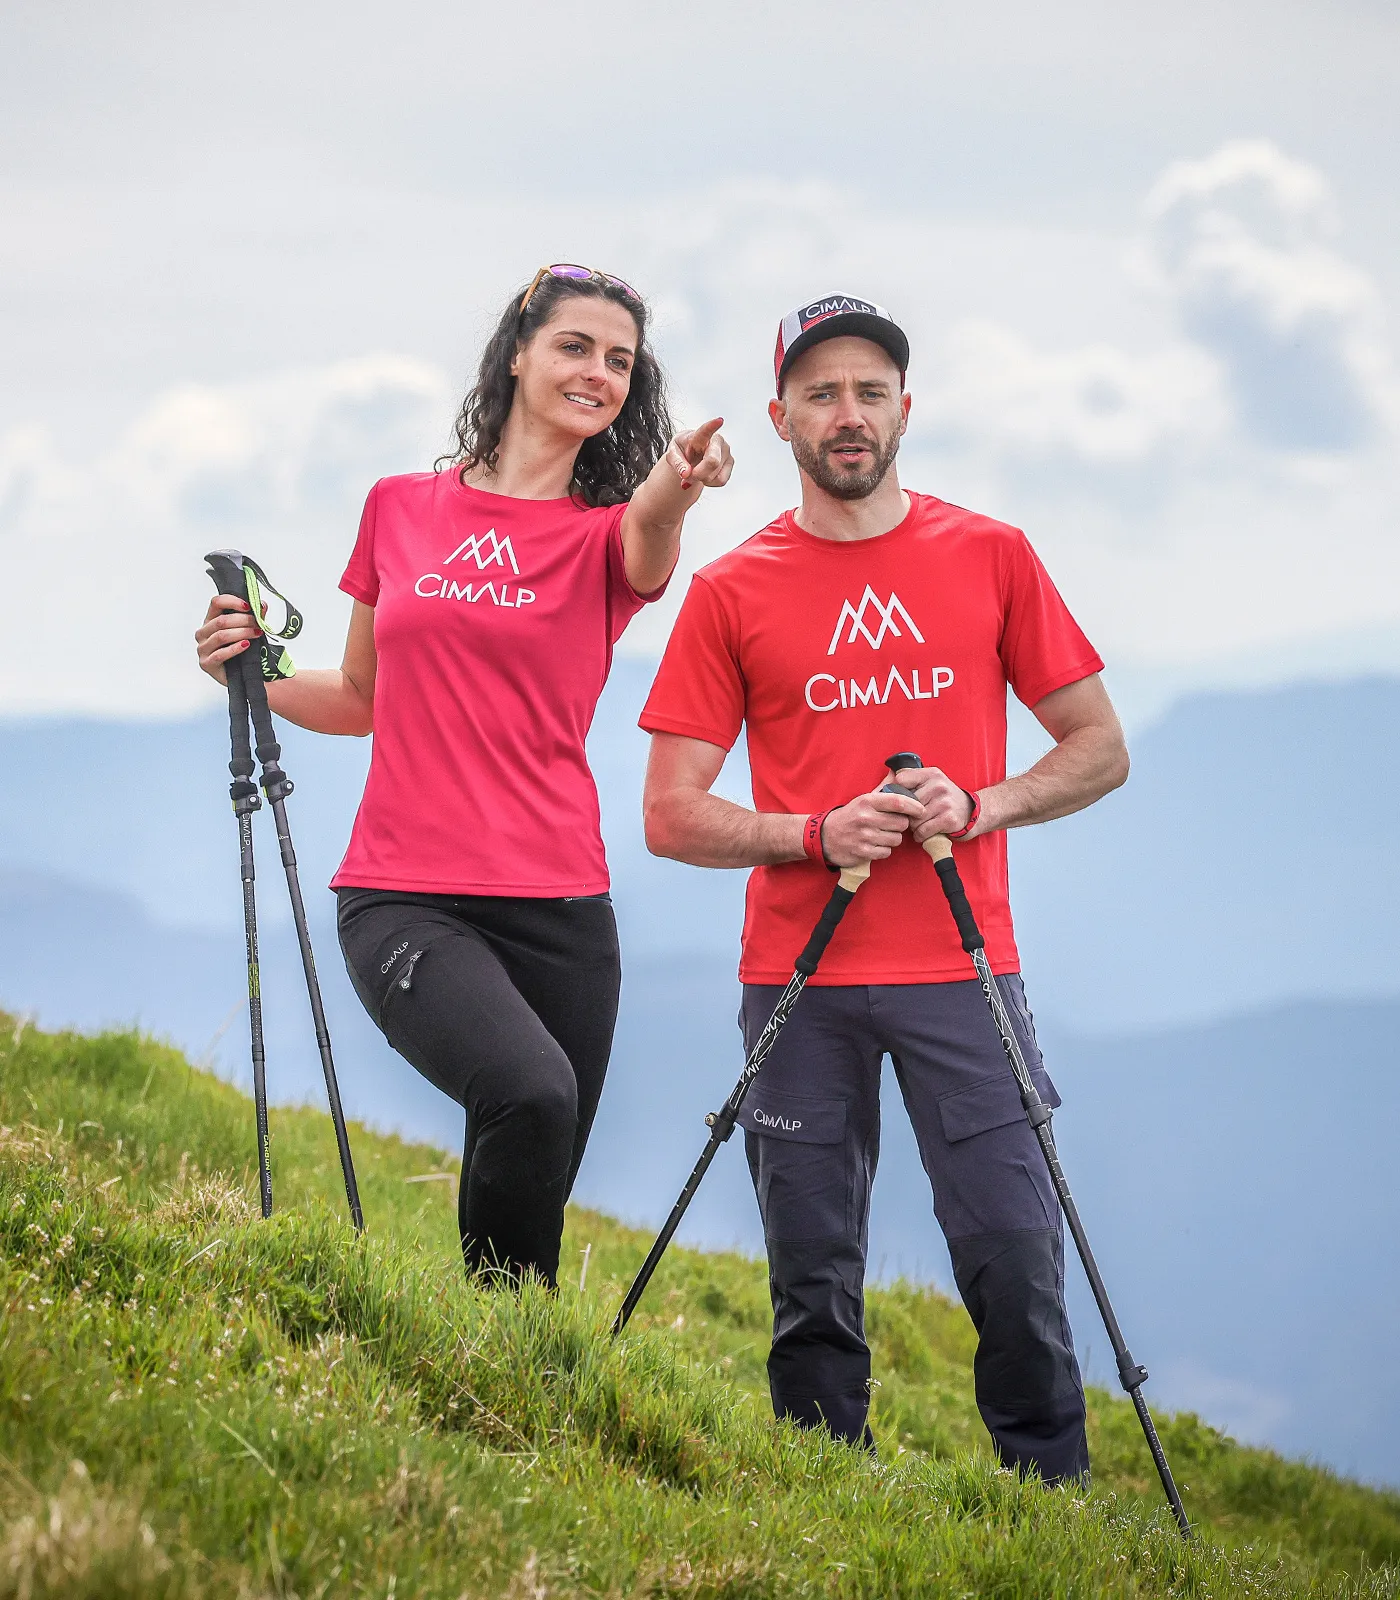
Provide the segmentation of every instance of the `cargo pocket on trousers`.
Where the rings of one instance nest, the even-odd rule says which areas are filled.
[[[1008,1067],[1005,1071],[981,1080],[967,1087],[941,1097],[938,1104],[944,1135],[950,1144],[1024,1120],[1026,1115],[1015,1079]],[[1032,1079],[1042,1099],[1054,1109],[1062,1103],[1060,1097],[1044,1068],[1032,1069]]]
[[[847,1104],[841,1099],[818,1099],[768,1092],[759,1087],[750,1091],[738,1119],[749,1136],[749,1155],[767,1238],[791,1242],[844,1237],[851,1229],[854,1173],[846,1149]]]

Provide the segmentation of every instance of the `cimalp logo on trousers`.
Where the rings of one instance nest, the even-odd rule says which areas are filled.
[[[896,593],[891,591],[888,601],[882,603],[868,583],[857,607],[848,600],[844,602],[827,651],[828,656],[834,655],[841,643],[854,644],[858,637],[863,637],[872,649],[879,650],[888,635],[899,638],[904,636],[896,617],[900,618],[914,640],[921,644],[925,642],[923,635]],[[878,621],[878,629],[873,634],[865,618],[871,610]],[[848,621],[851,627],[843,642],[842,635]]]
[[[801,1119],[784,1117],[780,1114],[770,1114],[759,1107],[755,1107],[752,1114],[754,1122],[759,1126],[783,1130],[789,1132],[799,1131],[803,1125]]]
[[[474,589],[470,581],[464,583],[434,572],[422,575],[413,588],[420,598],[445,598],[475,603],[488,598],[493,605],[510,608],[524,606],[536,600],[535,591],[519,585],[512,596],[509,580],[501,578],[498,594],[496,581],[484,582]],[[454,562],[473,562],[478,572],[492,566],[510,569],[518,579],[520,571],[510,537],[500,538],[493,528],[484,534],[469,536],[441,563],[446,566]]]

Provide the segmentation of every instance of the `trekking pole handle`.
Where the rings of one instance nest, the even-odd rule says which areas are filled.
[[[872,864],[868,861],[862,861],[850,867],[840,869],[838,880],[839,886],[853,895],[869,877]]]
[[[839,870],[838,887],[842,894],[834,892],[796,964],[796,970],[806,976],[814,972],[852,898],[869,877],[872,864],[867,860]],[[885,764],[892,772],[922,765],[920,757],[912,752],[900,752],[887,759]],[[909,796],[909,792],[904,786],[891,783],[881,791]]]
[[[985,941],[978,927],[954,860],[952,843],[945,835],[934,835],[923,842],[923,848],[934,864],[965,950],[968,954],[985,947]],[[916,752],[905,751],[890,757],[885,763],[892,773],[924,765]],[[881,791],[896,794],[910,794],[905,786],[892,782]]]
[[[865,861],[848,868],[841,869],[838,882],[795,965],[795,970],[806,978],[814,973],[839,924],[856,892],[870,875],[870,863]]]
[[[208,553],[205,558],[207,570],[218,593],[245,598],[246,590],[242,553],[233,549],[223,549]]]
[[[922,759],[916,752],[903,751],[886,758],[884,763],[892,775],[906,769],[922,768]],[[892,781],[882,786],[880,792],[914,799],[913,791],[903,784]]]
[[[933,861],[961,939],[963,949],[969,954],[985,948],[985,940],[978,927],[955,862],[951,843],[945,836],[937,835],[925,841],[923,847]]]

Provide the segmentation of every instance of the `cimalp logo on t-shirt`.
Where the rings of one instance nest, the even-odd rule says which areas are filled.
[[[507,561],[515,574],[519,577],[519,570],[510,536],[500,540],[494,528],[479,536],[469,536],[445,561],[444,565],[459,559],[464,561],[471,557],[479,571],[494,563],[503,567]]]
[[[840,677],[824,671],[811,675],[803,688],[807,707],[818,712],[885,704],[896,688],[910,701],[935,699],[955,681],[951,667],[907,664],[908,679],[898,663],[892,664],[886,675],[872,674],[864,684],[856,677]],[[883,602],[868,582],[858,603],[844,599],[825,653],[830,658],[841,648],[862,643],[871,650],[879,652],[889,638],[925,645],[925,636],[897,593],[892,590]],[[920,675],[926,674],[927,688]]]
[[[857,608],[848,599],[844,602],[826,654],[834,655],[842,641],[842,634],[849,620],[850,630],[844,642],[852,645],[858,637],[863,637],[872,649],[879,650],[887,636],[903,637],[897,618],[901,618],[914,639],[921,644],[925,643],[923,635],[896,593],[891,591],[888,601],[882,603],[868,583]],[[878,630],[873,634],[866,621],[867,611],[873,611],[878,621]]]
[[[501,576],[498,593],[496,580],[484,581],[474,589],[470,581],[463,583],[452,577],[433,572],[422,575],[415,585],[414,593],[423,598],[443,598],[476,603],[486,599],[496,606],[517,607],[529,604],[536,598],[534,590],[517,585],[512,597],[509,580]],[[479,573],[492,565],[511,570],[518,579],[520,570],[510,537],[500,538],[494,528],[483,534],[469,536],[441,564],[473,562]]]

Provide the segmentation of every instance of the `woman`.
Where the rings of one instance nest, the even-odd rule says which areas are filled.
[[[458,1217],[467,1268],[556,1280],[564,1209],[599,1102],[615,1021],[621,971],[595,792],[583,745],[618,637],[641,606],[663,592],[677,559],[682,520],[705,486],[727,483],[733,463],[715,420],[672,439],[661,371],[646,341],[648,310],[629,285],[588,268],[544,267],[501,315],[458,419],[452,470],[383,479],[371,490],[342,586],[355,600],[342,666],[268,684],[276,713],[315,732],[375,736],[371,767],[347,853],[334,879],[342,950],[360,1000],[397,1051],[468,1112]],[[219,595],[196,636],[201,668],[223,683],[225,663],[258,637],[246,599]]]

